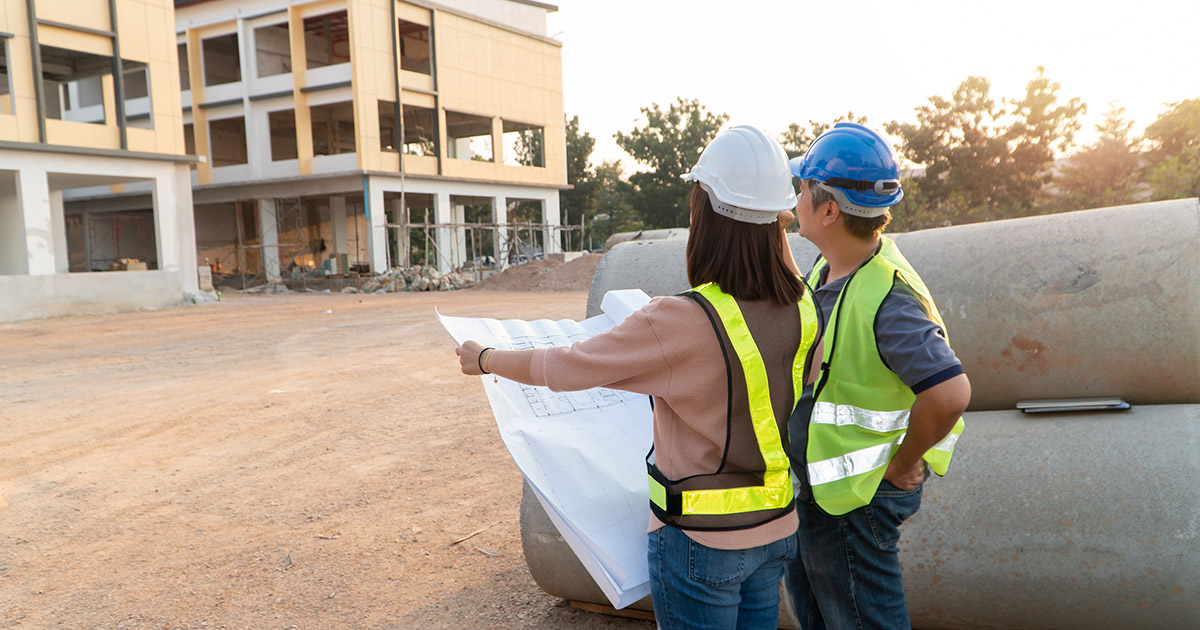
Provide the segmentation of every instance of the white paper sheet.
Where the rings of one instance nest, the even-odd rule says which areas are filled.
[[[645,530],[649,521],[648,494],[644,459],[652,440],[652,413],[647,396],[601,388],[577,392],[556,392],[486,375],[482,380],[504,442],[560,533],[616,608],[626,607],[649,593]],[[602,301],[602,314],[580,322],[569,320],[503,320],[449,317],[438,314],[440,322],[458,343],[473,339],[488,347],[516,350],[570,344],[609,329],[650,300],[640,289],[608,292]]]

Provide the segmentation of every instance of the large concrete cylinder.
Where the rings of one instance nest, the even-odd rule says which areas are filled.
[[[1112,628],[1200,628],[1200,404],[1200,302],[1200,200],[1190,199],[938,229],[894,236],[901,249],[922,275],[945,318],[952,343],[973,383],[973,400],[948,478],[929,481],[921,511],[905,527],[901,545],[911,616],[916,628],[1018,628],[1026,630]],[[600,262],[589,293],[588,315],[598,313],[600,297],[609,289],[640,288],[655,296],[687,289],[683,239],[619,244]],[[522,533],[531,574],[551,594],[598,603],[606,602],[532,496],[522,503]],[[1135,404],[1129,411],[1025,415],[1013,408],[1022,399],[1116,396]],[[818,252],[809,242],[794,236],[790,243],[802,269],[807,269]]]
[[[912,624],[919,629],[1092,630],[1098,628],[1165,630],[1200,628],[1200,483],[1200,405],[1148,405],[1121,411],[1026,415],[1017,411],[967,412],[968,432],[959,443],[948,478],[927,481],[921,511],[902,527],[901,557]],[[527,487],[521,506],[522,540],[530,573],[547,593],[572,600],[604,604],[608,602],[554,527]],[[780,628],[798,628],[789,611],[781,609]],[[648,597],[632,607],[651,611]]]
[[[967,431],[959,442],[947,478],[927,481],[920,512],[904,525],[901,542],[906,591],[914,627],[1042,630],[1097,629],[1175,630],[1200,628],[1200,447],[1200,405],[1146,405],[1123,411],[1041,414],[1024,414],[1016,410],[967,413]]]
[[[1011,409],[1022,399],[1116,396],[1135,404],[1200,403],[1200,236],[1200,200],[1186,199],[936,229],[895,235],[894,239],[929,287],[946,323],[951,342],[973,383],[972,410]],[[588,315],[598,313],[600,297],[610,289],[641,288],[651,295],[673,294],[688,289],[683,240],[660,240],[619,244],[600,262],[589,293]],[[789,241],[801,269],[807,271],[818,252],[812,244],[794,234]]]

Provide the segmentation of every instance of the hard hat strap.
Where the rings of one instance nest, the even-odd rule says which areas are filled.
[[[824,182],[829,185],[840,188],[861,191],[871,191],[881,195],[888,195],[893,194],[900,189],[900,184],[899,180],[889,179],[873,181],[861,180],[854,180],[846,178],[835,177],[831,177]]]
[[[842,189],[824,183],[818,182],[818,186],[832,194],[839,205],[840,211],[855,216],[866,218],[871,218],[883,215],[888,209],[888,207],[866,207],[852,203]]]

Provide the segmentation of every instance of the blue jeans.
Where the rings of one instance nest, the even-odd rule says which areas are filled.
[[[778,624],[779,587],[786,565],[796,558],[796,540],[793,535],[766,545],[740,550],[723,550],[710,548],[694,541],[679,529],[668,526],[648,534],[648,556],[652,601],[658,627],[663,630],[687,629],[692,630],[774,630]]]
[[[920,506],[923,484],[910,491],[901,490],[884,480],[871,503],[842,517],[832,517],[821,511],[814,503],[797,499],[797,506],[800,523],[797,535],[799,552],[796,560],[789,564],[787,575],[788,588],[803,630],[882,629],[909,629],[910,625],[902,581],[898,544],[900,537],[899,525],[917,512]]]

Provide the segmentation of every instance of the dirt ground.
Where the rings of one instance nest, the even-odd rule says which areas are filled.
[[[533,318],[583,317],[586,292],[536,293],[471,290],[426,294],[225,296],[223,303],[108,315],[76,316],[0,325],[0,628],[455,629],[465,628],[584,629],[649,629],[653,624],[577,611],[539,589],[525,567],[519,532],[520,476],[499,437],[479,379],[459,375],[451,341],[434,319],[434,306],[447,314]]]

